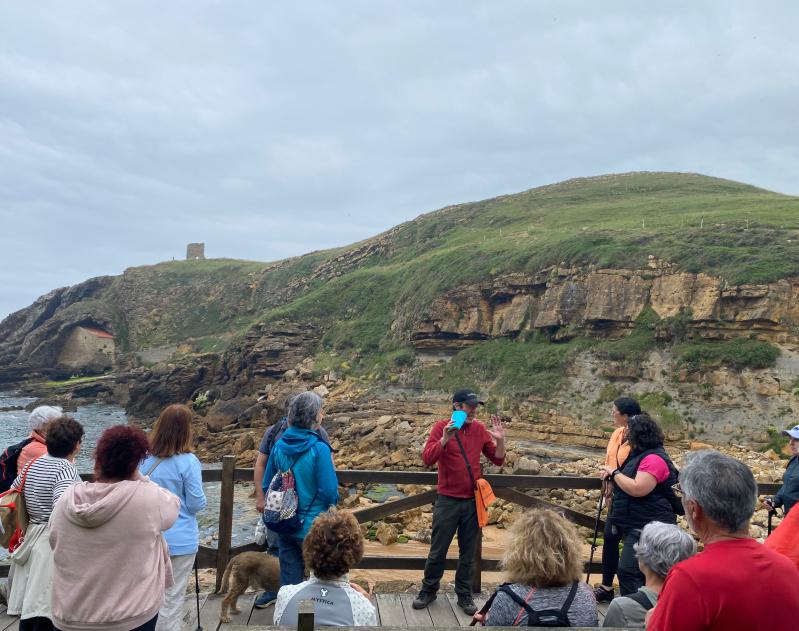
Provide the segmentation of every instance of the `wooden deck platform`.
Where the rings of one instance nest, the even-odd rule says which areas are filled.
[[[404,627],[445,628],[468,627],[472,616],[467,616],[456,604],[456,595],[443,593],[425,610],[414,610],[411,605],[416,594],[410,593],[378,593],[373,596],[373,601],[378,607],[378,624],[383,627]],[[238,603],[241,613],[232,616],[231,623],[219,625],[219,617],[222,595],[218,594],[200,594],[200,621],[203,631],[233,631],[233,627],[245,626],[256,627],[272,626],[274,605],[262,610],[253,607],[254,601],[261,592],[247,592],[240,598]],[[182,631],[196,631],[197,626],[196,603],[195,595],[187,596]],[[486,602],[487,594],[475,595],[475,603],[479,608]],[[601,603],[599,615],[601,625],[607,607],[607,603]]]

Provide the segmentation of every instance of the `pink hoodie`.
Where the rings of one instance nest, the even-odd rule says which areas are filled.
[[[166,543],[161,533],[171,527],[177,519],[180,503],[176,496],[144,478],[115,483],[77,483],[65,491],[57,503],[50,518],[49,541],[54,553],[54,568],[52,598],[52,613],[55,626],[64,631],[128,631],[148,621],[157,614],[164,601],[164,588],[171,583],[171,566]]]

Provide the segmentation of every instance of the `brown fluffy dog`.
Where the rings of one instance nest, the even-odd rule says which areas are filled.
[[[268,591],[278,591],[280,586],[280,573],[279,562],[276,557],[260,552],[250,551],[238,554],[230,560],[224,572],[221,584],[221,592],[228,591],[221,604],[220,623],[230,623],[230,613],[236,614],[241,611],[237,608],[237,599],[250,586]]]

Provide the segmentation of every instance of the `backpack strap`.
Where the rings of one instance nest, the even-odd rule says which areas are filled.
[[[19,492],[24,494],[24,487],[28,472],[32,466],[38,459],[43,456],[38,456],[27,463],[22,473],[22,477],[21,479],[19,488],[17,489]]]
[[[536,613],[528,603],[524,600],[511,588],[509,584],[504,584],[497,587],[497,592],[501,592],[507,595],[528,614],[528,626],[531,626],[537,623]]]
[[[567,598],[560,610],[561,614],[564,615],[568,620],[568,612],[573,602],[577,592],[579,583],[577,580],[574,580],[571,589]]]
[[[653,608],[653,604],[647,595],[640,590],[632,594],[628,594],[626,598],[629,598],[641,606],[646,612]]]
[[[454,437],[460,449],[462,455],[466,464],[467,470],[473,486],[473,488],[476,488],[476,483],[472,468],[468,459],[467,455],[460,439],[456,431]]]

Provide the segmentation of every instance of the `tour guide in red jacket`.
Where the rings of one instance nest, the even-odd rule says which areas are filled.
[[[476,609],[471,593],[470,581],[473,569],[476,543],[479,535],[473,485],[462,453],[455,437],[456,433],[468,458],[475,480],[481,476],[480,457],[481,452],[497,466],[502,465],[505,454],[505,431],[499,418],[493,415],[491,431],[474,418],[477,408],[485,402],[468,389],[456,391],[453,396],[453,410],[463,410],[468,416],[461,430],[457,430],[449,419],[435,422],[423,452],[423,463],[429,467],[438,463],[438,495],[434,506],[431,545],[420,593],[413,603],[413,608],[422,609],[435,600],[443,573],[447,551],[457,530],[459,551],[455,580],[457,603],[468,616],[474,614]]]

